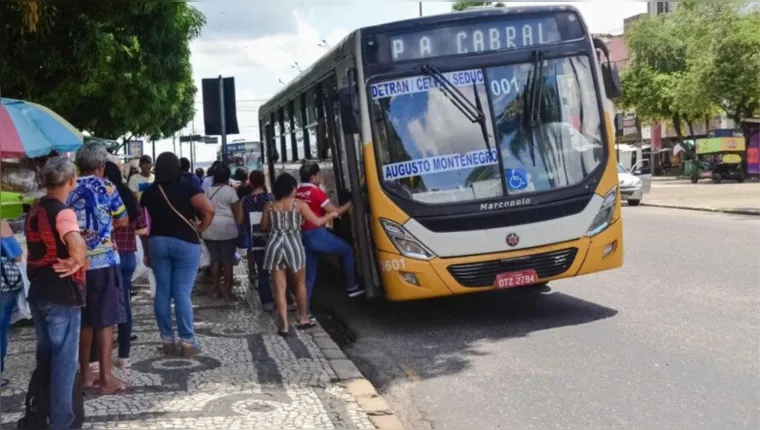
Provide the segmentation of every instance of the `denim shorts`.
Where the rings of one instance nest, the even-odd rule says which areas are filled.
[[[120,268],[116,266],[90,270],[86,274],[86,306],[82,310],[82,326],[87,327],[92,327],[97,329],[104,328],[126,322],[126,313]]]

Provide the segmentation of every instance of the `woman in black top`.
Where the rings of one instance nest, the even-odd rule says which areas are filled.
[[[179,159],[172,153],[166,152],[159,155],[155,164],[155,182],[143,192],[140,203],[147,211],[149,218],[149,238],[143,242],[146,258],[145,264],[153,269],[156,280],[156,294],[154,300],[154,309],[161,337],[164,354],[171,355],[178,351],[171,321],[171,303],[173,298],[176,311],[179,340],[179,348],[183,356],[188,357],[198,354],[201,350],[194,337],[191,295],[199,265],[201,252],[200,241],[200,233],[206,230],[214,217],[214,207],[202,192],[191,183],[181,180]],[[200,215],[200,220],[195,219],[196,213]]]

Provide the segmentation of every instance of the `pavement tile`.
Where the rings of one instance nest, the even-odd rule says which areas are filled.
[[[288,340],[277,337],[271,316],[242,300],[228,308],[205,294],[203,282],[199,282],[194,296],[196,333],[203,350],[202,354],[189,359],[161,356],[156,348],[159,341],[149,295],[146,289],[133,300],[134,332],[139,338],[133,345],[130,370],[115,369],[115,375],[135,386],[135,391],[129,395],[88,397],[85,404],[87,420],[84,428],[101,429],[274,429],[291,428],[330,429],[337,428],[372,429],[377,428],[346,387],[337,381],[343,376],[362,377],[351,362],[344,359],[329,361],[319,348],[320,336],[313,338],[311,334],[298,332]],[[13,428],[22,414],[25,393],[34,364],[35,335],[32,327],[16,327],[11,330],[5,377],[12,381],[0,394],[0,428]],[[245,297],[247,291],[247,273],[239,265],[236,270],[238,296]]]

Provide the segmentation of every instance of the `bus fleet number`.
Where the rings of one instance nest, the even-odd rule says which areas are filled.
[[[494,96],[507,95],[511,94],[513,87],[515,92],[519,92],[518,82],[515,76],[510,79],[503,78],[491,81],[491,91]]]
[[[401,259],[396,260],[387,260],[381,261],[381,270],[385,272],[393,271],[397,271],[402,269],[406,269],[405,264],[405,260]]]

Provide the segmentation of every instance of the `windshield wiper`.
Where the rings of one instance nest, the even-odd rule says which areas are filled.
[[[531,141],[529,148],[531,159],[535,168],[535,136],[534,131],[541,121],[541,114],[540,110],[544,87],[543,78],[543,52],[538,50],[534,50],[534,59],[532,71],[529,72],[527,81],[524,87],[523,98],[523,115],[522,122],[524,130],[529,134]]]
[[[543,70],[544,66],[543,55],[541,51],[536,50],[534,53],[533,77],[530,88],[530,98],[528,103],[529,107],[529,116],[528,120],[531,128],[535,127],[539,124],[541,113],[540,111],[545,83],[543,81]]]
[[[424,73],[432,77],[444,92],[465,117],[473,123],[477,122],[480,126],[487,149],[490,151],[491,147],[486,122],[486,116],[482,109],[482,104],[477,87],[475,82],[473,82],[473,87],[476,104],[474,105],[467,97],[463,95],[460,90],[447,79],[438,69],[431,65],[424,65],[420,68]]]

